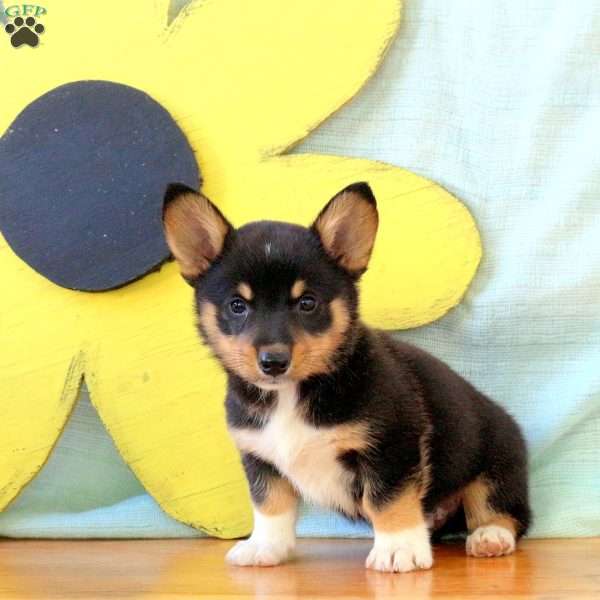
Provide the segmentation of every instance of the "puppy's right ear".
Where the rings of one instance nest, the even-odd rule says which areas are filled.
[[[378,226],[378,215],[376,205],[376,200],[370,187],[366,182],[357,182],[346,187],[332,198],[318,216],[312,227],[313,231],[319,236],[324,249],[329,255],[341,267],[357,278],[366,270],[372,251]]]
[[[211,264],[222,252],[227,235],[232,231],[232,227],[215,205],[203,195],[184,185],[175,183],[168,186],[165,194],[163,210],[163,222],[167,244],[179,265],[182,276],[192,285],[200,276],[204,274]]]

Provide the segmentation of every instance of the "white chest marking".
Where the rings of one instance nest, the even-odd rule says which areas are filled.
[[[305,498],[315,503],[342,510],[348,514],[356,514],[357,507],[351,493],[354,474],[343,467],[338,458],[340,453],[353,448],[360,449],[365,445],[364,427],[354,426],[315,427],[306,423],[297,412],[297,391],[295,386],[278,390],[277,404],[264,428],[258,430],[248,429],[235,429],[231,432],[240,450],[253,453],[276,466],[281,473],[285,475]]]

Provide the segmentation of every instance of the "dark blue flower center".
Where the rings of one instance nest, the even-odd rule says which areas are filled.
[[[24,109],[0,139],[0,230],[14,252],[33,269],[56,284],[67,288],[89,291],[101,291],[116,288],[143,276],[166,260],[169,254],[163,235],[161,219],[164,190],[170,182],[181,182],[198,189],[200,176],[193,150],[171,115],[146,93],[128,86],[104,81],[79,81],[58,87],[43,95]]]

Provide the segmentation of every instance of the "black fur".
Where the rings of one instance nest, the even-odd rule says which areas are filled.
[[[268,483],[270,479],[282,477],[274,466],[251,454],[242,454],[242,462],[249,484],[252,497],[255,503],[260,504],[264,501],[268,490]]]

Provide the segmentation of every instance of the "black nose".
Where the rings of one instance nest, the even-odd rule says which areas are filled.
[[[258,358],[259,366],[263,373],[272,376],[276,376],[282,374],[288,369],[290,362],[290,355],[289,351],[285,350],[272,351],[268,350],[260,350]]]

